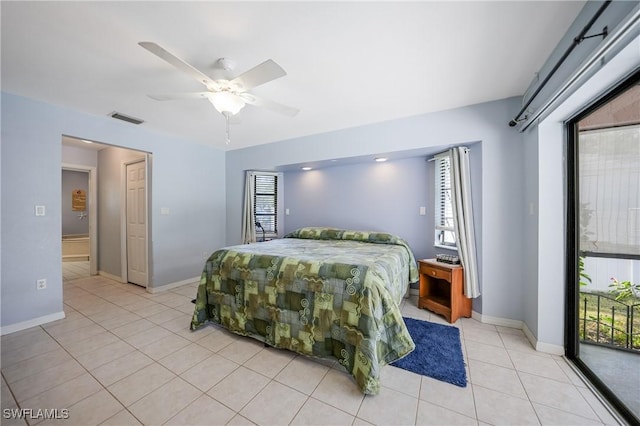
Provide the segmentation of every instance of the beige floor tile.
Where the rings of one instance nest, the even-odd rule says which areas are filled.
[[[238,414],[239,415],[234,416],[227,424],[227,426],[252,426],[257,425],[244,417]]]
[[[463,328],[465,341],[470,342],[470,341],[477,342],[502,348],[505,346],[498,332],[494,330],[494,331],[477,328],[473,328],[465,330],[463,326]]]
[[[315,389],[311,396],[319,400],[342,410],[352,415],[356,415],[363,400],[364,396],[357,386],[353,378],[344,371],[339,371],[330,369]]]
[[[19,380],[39,373],[43,371],[56,366],[72,359],[68,352],[61,348],[59,348],[52,351],[34,357],[24,361],[7,366],[2,365],[2,374],[9,384],[13,383]]]
[[[502,425],[538,425],[540,424],[530,401],[526,399],[519,398],[478,386],[472,385],[476,403],[477,415],[478,420],[491,424]]]
[[[476,414],[476,408],[474,402],[474,394],[470,384],[463,388],[427,377],[422,377],[420,396],[420,400],[426,401],[454,411],[466,416],[475,418]]]
[[[546,406],[541,404],[533,403],[534,409],[540,421],[543,426],[547,425],[552,426],[558,425],[569,426],[573,425],[577,426],[598,425],[603,425],[600,421],[583,417],[576,414],[569,413],[558,409]]]
[[[615,425],[619,422],[613,416],[607,407],[605,407],[599,398],[592,392],[588,389],[584,387],[576,387],[582,395],[589,404],[592,410],[596,413],[603,424],[608,425]]]
[[[244,367],[240,366],[208,391],[207,394],[225,405],[238,412],[259,392],[268,384],[270,379]]]
[[[172,335],[171,332],[157,325],[155,325],[149,328],[148,328],[141,332],[128,337],[124,338],[125,341],[131,345],[139,349],[152,343]]]
[[[146,318],[156,315],[170,309],[166,306],[158,303],[154,303],[144,307],[140,309],[135,309],[135,313],[141,317]]]
[[[418,403],[418,398],[406,394],[389,388],[382,388],[379,394],[374,396],[370,395],[366,396],[363,401],[357,414],[357,417],[369,422],[377,424],[415,425]],[[394,407],[392,410],[387,409],[388,405]]]
[[[238,364],[217,354],[213,354],[180,375],[185,380],[204,392],[206,392],[234,371],[239,368]]]
[[[194,304],[190,301],[174,307],[174,309],[181,312],[186,314],[190,317],[193,315],[194,311]]]
[[[146,425],[153,425],[162,424],[178,413],[202,395],[201,391],[178,377],[177,377],[162,386],[131,405],[129,409],[134,416]]]
[[[567,383],[571,382],[568,377],[558,365],[551,355],[536,352],[532,353],[527,353],[514,350],[508,350],[511,359],[517,371],[528,373],[549,378]]]
[[[271,348],[265,348],[259,352],[243,364],[244,366],[253,370],[265,376],[272,378],[274,377],[287,366],[296,355],[295,353],[286,350]]]
[[[217,401],[206,395],[202,395],[164,424],[167,426],[192,426],[210,425],[214,426],[227,424],[237,413]]]
[[[86,373],[85,369],[75,360],[71,359],[69,360],[33,375],[17,381],[11,384],[11,389],[15,398],[20,404],[26,400]]]
[[[502,367],[476,360],[469,360],[470,378],[471,383],[487,388],[521,398],[527,398],[527,395],[516,371],[512,369]]]
[[[109,386],[128,376],[153,363],[153,360],[137,350],[103,365],[91,371],[92,374],[101,382],[103,386]]]
[[[290,423],[308,398],[308,396],[291,388],[274,381],[272,381],[251,400],[240,412],[242,416],[258,424],[271,425],[282,424],[286,425]]]
[[[301,426],[305,425],[314,426],[337,425],[351,425],[355,418],[351,415],[334,407],[313,398],[308,398],[293,420],[290,424],[292,426]]]
[[[411,396],[418,397],[420,392],[421,382],[421,376],[415,373],[389,365],[382,368],[380,374],[380,382],[383,387],[396,390]]]
[[[60,425],[70,424],[77,425],[97,425],[116,414],[124,408],[116,399],[105,390],[101,390],[69,407],[68,412],[69,417],[65,420],[45,421],[39,424],[43,426],[57,424]]]
[[[330,369],[330,367],[314,362],[310,359],[303,356],[296,356],[275,378],[275,380],[293,388],[308,395],[312,393]]]
[[[185,318],[185,313],[176,310],[171,308],[166,308],[164,310],[152,315],[145,317],[150,321],[156,324],[160,324],[167,321],[177,318]]]
[[[218,352],[239,339],[239,337],[231,333],[218,329],[214,329],[214,331],[205,335],[205,336],[200,339],[196,340],[197,343],[206,348],[214,352]]]
[[[12,395],[21,395],[22,408],[70,408],[72,421],[42,421],[43,426],[50,423],[131,425],[150,424],[210,424],[249,425],[270,423],[359,425],[406,424],[488,425],[497,424],[616,424],[616,420],[562,357],[536,352],[521,330],[481,323],[473,319],[461,318],[453,325],[460,329],[470,385],[462,388],[389,366],[381,369],[381,395],[363,397],[353,380],[335,360],[318,360],[263,346],[260,342],[233,334],[211,323],[193,332],[189,329],[197,283],[187,285],[158,294],[149,293],[142,287],[114,282],[102,276],[63,281],[65,319],[0,337],[2,361],[2,408],[19,407]],[[447,324],[443,318],[416,307],[416,295],[402,301],[402,315]],[[2,418],[2,425],[27,424],[24,420]],[[144,419],[142,423],[125,406]],[[127,340],[141,348],[136,350]]]
[[[580,392],[578,388],[570,384],[539,376],[521,372],[519,375],[529,398],[531,402],[538,403],[589,418],[597,420],[598,416],[591,408]]]
[[[24,345],[8,343],[3,342],[1,358],[2,362],[2,368],[12,365],[19,362],[27,360],[33,357],[47,353],[55,350],[60,349],[60,345],[52,338],[43,332],[43,335],[35,334],[31,342]]]
[[[421,400],[418,405],[417,415],[415,425],[431,426],[452,425],[467,426],[474,426],[478,424],[475,418],[468,417],[440,406]]]
[[[2,377],[1,384],[1,394],[0,398],[1,404],[2,409],[9,408],[17,408],[17,403],[14,398],[9,387]]]
[[[51,339],[49,335],[40,327],[35,327],[19,331],[1,336],[0,339],[1,344],[0,347],[0,351],[3,357],[5,356],[6,352],[15,350],[21,347],[31,345],[36,341],[43,339]]]
[[[506,349],[473,341],[469,341],[465,339],[464,346],[466,350],[467,359],[473,359],[489,363],[508,368],[513,368],[513,365]]]
[[[39,394],[21,403],[21,408],[41,409],[48,408],[67,408],[78,402],[103,389],[101,385],[90,374],[86,373]]]
[[[148,345],[141,347],[140,350],[141,351],[153,359],[158,360],[190,344],[190,341],[174,334],[170,333],[171,334],[158,340]]]
[[[124,315],[130,314],[130,312],[118,306],[113,306],[112,308],[108,309],[97,314],[91,316],[91,320],[104,327],[103,322],[111,320],[120,317]]]
[[[119,412],[102,423],[99,424],[102,426],[137,426],[142,425],[128,410],[124,409]]]
[[[243,337],[233,342],[219,351],[217,353],[237,363],[242,364],[264,349],[264,344],[251,338]]]
[[[75,314],[73,318],[67,317],[59,321],[61,322],[56,321],[57,324],[50,326],[44,325],[43,328],[45,328],[48,334],[55,338],[61,337],[68,333],[88,326],[95,325],[94,321],[80,314]]]
[[[141,317],[133,313],[127,311],[127,312],[123,314],[113,318],[101,321],[99,324],[104,328],[111,331],[124,326],[135,322],[142,319]],[[124,336],[119,335],[120,338]]]
[[[159,364],[153,363],[124,378],[107,388],[125,407],[129,406],[166,383],[175,378],[174,374]]]
[[[499,333],[506,349],[511,350],[515,350],[527,353],[537,353],[533,347],[529,341],[524,335],[523,333],[518,334],[512,333]]]
[[[139,319],[134,321],[116,328],[111,329],[111,332],[123,339],[145,331],[156,326],[153,323],[145,319]]]
[[[78,362],[84,366],[87,370],[92,370],[100,366],[115,360],[135,351],[135,348],[121,340],[118,340],[113,343],[107,344],[95,350],[76,357]]]
[[[160,363],[176,374],[181,374],[211,356],[213,353],[207,349],[195,343],[190,343],[190,344],[170,354],[159,360]]]

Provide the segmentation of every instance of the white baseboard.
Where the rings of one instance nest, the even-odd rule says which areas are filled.
[[[472,318],[482,323],[506,327],[519,329],[523,329],[523,325],[524,325],[522,321],[504,318],[490,316],[481,314],[475,311],[472,311]]]
[[[564,355],[565,351],[564,347],[560,345],[557,345],[544,342],[538,341],[537,337],[533,334],[529,328],[524,323],[523,327],[523,331],[525,335],[530,342],[532,344],[536,351],[547,353],[555,355]]]
[[[66,318],[64,311],[61,311],[56,313],[47,315],[29,320],[5,326],[0,327],[0,335],[4,335],[27,329],[54,321]]]
[[[165,291],[185,285],[195,283],[200,283],[201,275],[196,277],[192,278],[172,283],[157,287],[147,287],[147,291],[151,293],[159,293]]]

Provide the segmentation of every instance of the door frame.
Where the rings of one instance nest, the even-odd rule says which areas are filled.
[[[98,217],[97,212],[98,208],[97,193],[97,167],[67,163],[61,163],[61,170],[84,172],[88,173],[88,181],[89,193],[88,197],[89,209],[89,230],[90,252],[89,262],[90,268],[90,275],[97,275],[98,273],[97,267],[98,243],[97,223]]]
[[[580,371],[627,421],[634,422],[638,420],[636,416],[615,393],[612,389],[603,382],[580,357],[580,348],[578,327],[579,287],[580,278],[579,273],[579,215],[579,160],[577,123],[592,112],[601,107],[626,90],[637,84],[640,77],[640,68],[624,78],[602,95],[597,98],[565,123],[566,135],[566,167],[567,179],[565,188],[567,197],[566,212],[566,225],[565,295],[566,299],[565,314],[565,356],[573,362]]]
[[[145,226],[145,231],[147,244],[145,246],[145,252],[147,267],[147,285],[142,287],[148,288],[152,287],[152,276],[151,247],[150,228],[151,230],[150,220],[151,216],[149,208],[151,204],[150,199],[151,190],[150,173],[151,155],[148,153],[144,153],[144,158],[127,161],[121,164],[121,265],[121,276],[122,282],[128,283],[128,262],[127,239],[127,166],[135,163],[144,162],[145,166],[145,211],[146,215]]]

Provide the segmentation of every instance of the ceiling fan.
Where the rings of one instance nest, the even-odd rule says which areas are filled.
[[[247,91],[253,88],[286,75],[285,71],[276,63],[270,59],[232,79],[213,79],[181,59],[172,54],[154,42],[138,42],[140,46],[182,71],[194,78],[205,86],[207,90],[202,92],[148,95],[153,99],[162,101],[166,100],[189,99],[208,99],[213,105],[225,118],[227,126],[227,145],[229,141],[229,116],[236,114],[247,104],[268,109],[292,117],[299,113],[298,109],[280,104],[257,96]],[[218,62],[218,66],[226,71],[232,71],[234,66],[233,62],[222,57]]]

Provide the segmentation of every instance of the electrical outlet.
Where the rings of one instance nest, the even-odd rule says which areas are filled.
[[[37,290],[42,290],[47,288],[47,280],[45,279],[38,279],[37,282]]]

